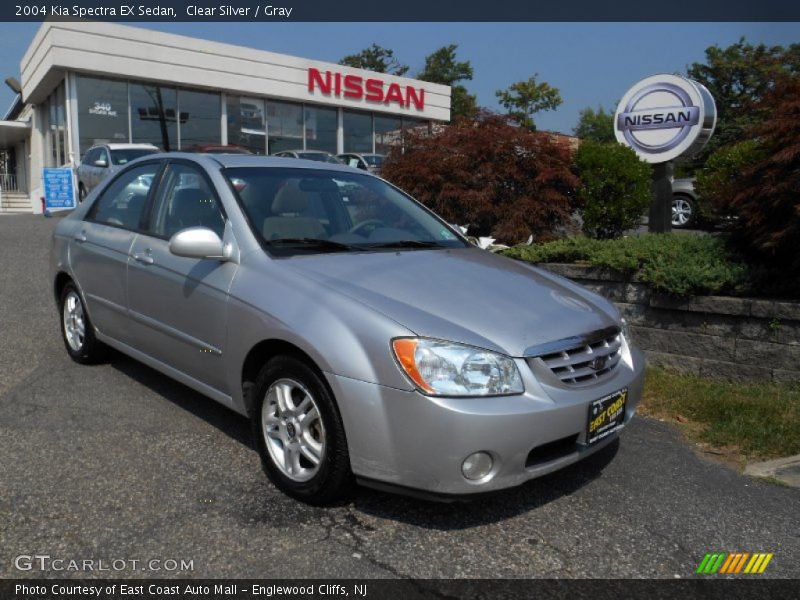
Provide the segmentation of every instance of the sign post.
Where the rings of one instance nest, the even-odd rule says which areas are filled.
[[[661,74],[643,79],[630,88],[621,100],[615,113],[614,128],[617,141],[632,148],[641,160],[653,164],[653,197],[649,214],[649,231],[662,233],[671,231],[672,219],[672,197],[673,161],[680,156],[691,156],[698,153],[711,137],[715,128],[717,115],[714,99],[702,84],[677,75]]]
[[[70,210],[76,208],[76,199],[75,190],[74,173],[71,168],[43,168],[44,206],[44,213],[46,217],[51,211],[66,210]]]

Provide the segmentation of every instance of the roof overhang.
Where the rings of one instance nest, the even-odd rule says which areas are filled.
[[[8,148],[13,146],[25,139],[29,136],[31,128],[29,123],[18,121],[0,121],[0,148]]]

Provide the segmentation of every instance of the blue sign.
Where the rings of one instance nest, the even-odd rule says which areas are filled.
[[[72,209],[76,207],[76,202],[73,178],[73,171],[69,168],[43,168],[44,195],[45,199],[45,210],[56,209]]]

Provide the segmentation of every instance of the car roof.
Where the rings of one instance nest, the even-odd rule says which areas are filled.
[[[112,150],[125,149],[152,149],[159,150],[156,146],[146,143],[110,143],[106,144],[100,144],[97,146],[105,146]]]
[[[209,159],[215,162],[224,168],[244,168],[267,167],[301,168],[336,171],[351,174],[353,173],[353,169],[345,164],[326,163],[310,160],[285,157],[257,155],[231,154],[215,154],[171,152],[160,155],[165,157],[182,158],[199,162]],[[153,159],[153,155],[147,158]]]

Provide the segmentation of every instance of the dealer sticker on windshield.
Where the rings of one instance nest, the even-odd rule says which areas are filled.
[[[621,428],[624,423],[625,412],[628,390],[623,389],[592,402],[589,406],[587,436],[586,444],[592,444],[610,435]]]

